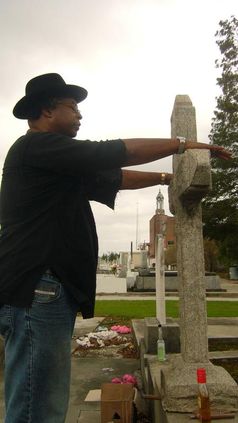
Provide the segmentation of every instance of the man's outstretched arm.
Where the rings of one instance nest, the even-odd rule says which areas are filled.
[[[147,138],[135,138],[131,139],[122,139],[126,147],[127,155],[126,164],[125,162],[124,166],[130,166],[142,164],[147,163],[172,155],[177,153],[180,145],[179,139],[169,139]],[[210,150],[212,157],[218,157],[222,159],[227,160],[231,158],[231,153],[227,150],[220,146],[203,143],[192,141],[187,140],[184,146],[185,150],[192,149],[203,149]]]
[[[168,173],[150,172],[137,171],[122,169],[122,183],[120,188],[121,190],[132,189],[137,189],[144,188],[160,184],[165,185],[169,185],[170,182],[172,178],[172,174]]]

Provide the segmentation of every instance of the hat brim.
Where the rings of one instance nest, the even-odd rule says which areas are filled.
[[[16,118],[23,119],[28,119],[31,115],[32,108],[41,102],[51,97],[55,97],[58,98],[63,97],[67,97],[72,98],[78,103],[82,101],[86,98],[88,93],[86,89],[75,85],[69,85],[65,84],[64,86],[58,87],[54,87],[46,91],[42,91],[36,95],[25,96],[17,102],[13,110],[13,114]]]

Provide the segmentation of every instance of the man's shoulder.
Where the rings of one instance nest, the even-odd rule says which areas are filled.
[[[9,152],[14,151],[15,149],[19,150],[18,149],[24,148],[24,147],[29,141],[30,140],[35,137],[34,136],[32,132],[31,134],[29,131],[27,133],[23,135],[16,139],[12,145],[11,146],[9,150]]]
[[[56,145],[59,143],[66,143],[73,139],[66,136],[64,136],[60,134],[49,132],[38,132],[28,131],[26,134],[18,138],[14,143],[11,148],[14,149],[25,148],[29,147],[30,150],[33,151],[43,147],[43,145],[45,149],[49,144],[51,147],[55,144]]]
[[[28,131],[25,136],[25,139],[31,143],[31,142],[36,144],[39,143],[43,142],[47,143],[48,142],[53,143],[51,142],[68,143],[73,141],[77,141],[72,139],[72,138],[62,134],[53,132],[38,132]]]
[[[13,143],[9,149],[7,154],[6,159],[7,161],[7,158],[16,152],[17,152],[24,148],[24,147],[26,143],[26,135],[22,135],[24,136],[21,136]]]
[[[23,157],[26,151],[30,149],[30,150],[35,149],[37,150],[37,148],[42,142],[46,141],[46,143],[52,141],[52,139],[56,139],[55,134],[51,133],[41,132],[34,132],[28,131],[27,133],[23,135],[16,139],[9,149],[7,154],[6,156],[5,163],[12,159],[12,158],[21,156]]]

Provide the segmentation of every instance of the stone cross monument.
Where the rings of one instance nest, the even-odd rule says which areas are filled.
[[[208,352],[205,283],[204,256],[202,230],[202,221],[201,198],[205,196],[211,187],[211,173],[209,157],[209,152],[205,150],[190,150],[181,155],[174,155],[173,160],[173,168],[174,178],[169,190],[170,206],[170,211],[176,214],[177,262],[179,286],[180,310],[180,340],[182,357],[185,362],[208,362]],[[195,110],[189,96],[176,96],[171,119],[171,137],[182,136],[188,139],[197,141]]]
[[[207,324],[205,278],[203,240],[202,231],[202,221],[201,200],[211,188],[211,174],[209,152],[205,150],[189,150],[181,155],[173,155],[173,169],[174,177],[169,189],[170,210],[176,216],[177,258],[180,310],[180,333],[181,355],[173,355],[167,367],[162,372],[162,387],[164,408],[170,411],[192,411],[196,405],[197,388],[196,383],[196,368],[205,367],[207,371],[208,384],[211,383],[211,395],[215,405],[221,405],[225,408],[232,409],[238,407],[237,396],[237,384],[223,368],[214,366],[209,362],[208,351]],[[180,136],[197,141],[195,110],[190,99],[187,95],[177,95],[175,101],[171,121],[171,137]]]

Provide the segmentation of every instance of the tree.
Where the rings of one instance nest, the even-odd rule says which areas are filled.
[[[108,257],[107,254],[103,253],[103,255],[101,257],[102,260],[106,262],[108,261]]]
[[[203,240],[204,250],[204,256],[205,266],[205,270],[210,272],[214,272],[218,270],[218,256],[219,252],[217,242],[213,240],[205,239]]]
[[[221,70],[221,76],[217,78],[217,83],[221,90],[221,94],[216,98],[217,102],[216,109],[212,120],[211,131],[209,136],[211,143],[224,146],[232,151],[233,159],[228,161],[224,161],[216,158],[212,159],[212,172],[213,188],[211,192],[204,200],[203,205],[204,237],[219,241],[221,261],[228,266],[233,263],[238,263],[238,21],[233,15],[229,20],[219,21],[220,28],[216,33],[217,41],[221,54],[221,59],[216,61],[216,67]]]
[[[121,255],[115,252],[111,252],[109,253],[108,254],[108,261],[111,262],[117,261],[117,260],[120,256]]]
[[[117,261],[119,259],[120,255],[119,253],[113,252],[108,252],[108,254],[106,254],[104,253],[101,257],[101,259],[105,261],[110,263],[111,262]]]

